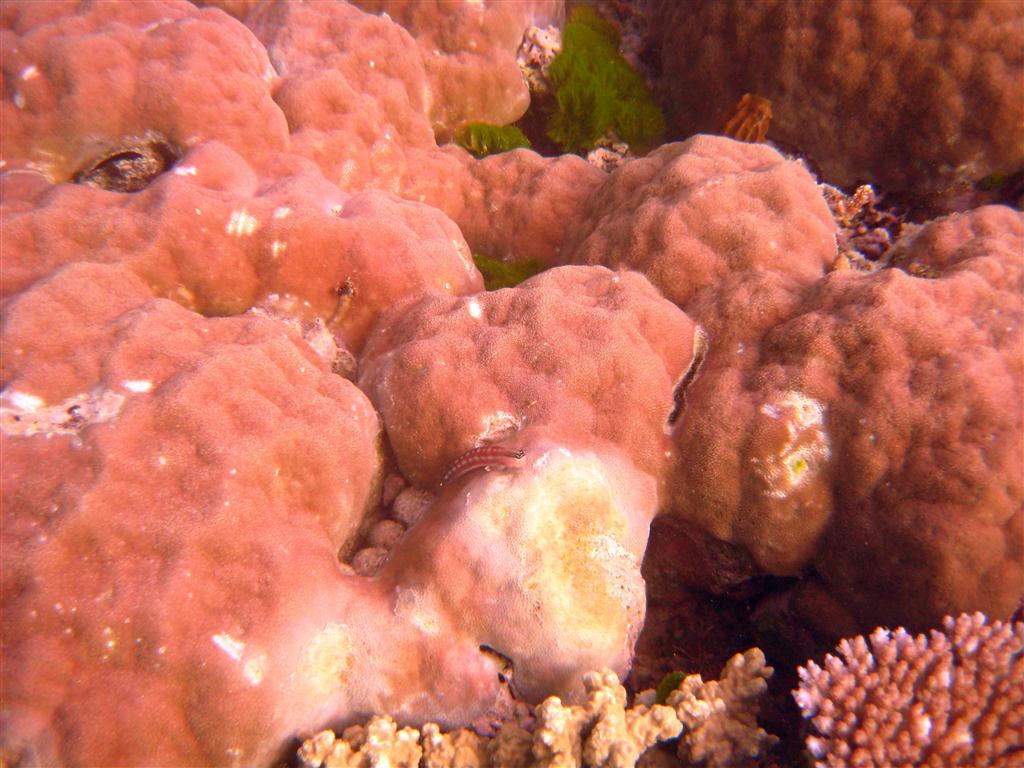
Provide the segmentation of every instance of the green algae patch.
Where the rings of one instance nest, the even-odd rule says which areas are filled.
[[[494,290],[515,286],[546,269],[545,265],[535,260],[530,260],[514,263],[508,263],[492,257],[480,254],[474,254],[473,259],[476,266],[483,276],[486,290]]]
[[[666,675],[656,689],[655,699],[657,704],[665,705],[670,694],[675,691],[685,678],[684,673],[677,671],[673,671]]]
[[[508,151],[518,148],[531,148],[530,142],[524,133],[518,128],[512,125],[502,126],[481,122],[473,122],[464,125],[457,130],[454,137],[455,143],[462,147],[478,158]]]
[[[572,11],[562,34],[562,50],[550,65],[549,76],[553,87],[555,106],[547,124],[547,135],[565,151],[582,154],[594,147],[598,140],[611,133],[640,152],[657,144],[665,129],[665,119],[643,79],[629,65],[619,52],[620,36],[614,25],[603,19],[589,6],[579,6]]]

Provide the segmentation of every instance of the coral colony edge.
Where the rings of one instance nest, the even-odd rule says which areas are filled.
[[[419,0],[3,1],[0,20],[0,766],[554,767],[1024,766],[1024,4],[1003,1],[787,0]]]

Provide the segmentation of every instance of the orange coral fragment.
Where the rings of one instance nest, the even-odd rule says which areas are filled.
[[[752,142],[764,142],[772,117],[771,101],[751,93],[745,93],[736,104],[730,118],[725,124],[722,130],[722,134],[741,141]]]

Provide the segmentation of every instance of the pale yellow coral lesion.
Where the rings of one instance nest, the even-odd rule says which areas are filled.
[[[303,651],[300,666],[300,675],[315,692],[317,696],[335,696],[349,684],[351,673],[353,669],[356,650],[355,644],[349,630],[341,624],[333,623],[328,624],[312,638]]]

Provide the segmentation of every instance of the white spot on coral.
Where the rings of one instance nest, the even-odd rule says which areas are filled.
[[[272,215],[274,219],[283,219],[287,217],[292,213],[292,209],[286,206],[281,206],[276,208],[275,209]]]
[[[259,653],[254,655],[245,662],[243,666],[243,674],[252,686],[256,686],[260,685],[264,677],[267,661],[266,654]]]
[[[370,60],[369,63],[369,67],[371,68],[375,68],[376,65],[374,60]]]
[[[34,78],[39,75],[39,71],[36,65],[29,65],[22,69],[20,74],[20,78],[24,80],[29,80]]]
[[[355,161],[350,158],[343,163],[341,169],[341,174],[339,180],[339,186],[347,186],[355,174],[357,169],[357,165]]]
[[[158,456],[157,461],[157,463],[161,466],[165,466],[167,465],[167,461],[166,457],[162,456]]]
[[[212,636],[212,642],[229,656],[234,661],[240,661],[245,648],[245,643],[234,638],[227,633],[222,632]]]
[[[153,382],[146,380],[128,380],[123,383],[123,387],[133,392],[140,393],[144,393],[150,391],[153,386]]]
[[[329,208],[329,212],[331,215],[338,216],[343,212],[344,206],[342,203],[337,203]]]
[[[183,165],[174,167],[173,174],[181,176],[197,176],[197,170],[195,166],[187,165]]]
[[[20,109],[24,109],[26,105],[26,100],[24,95],[20,92],[15,92],[13,96],[13,101],[16,107]]]
[[[241,237],[251,235],[256,229],[258,225],[257,219],[248,213],[246,209],[244,208],[232,212],[226,227],[227,234]]]
[[[480,319],[482,316],[482,309],[478,300],[474,296],[474,298],[469,299],[466,306],[471,317],[475,319]]]
[[[275,239],[271,244],[271,252],[274,259],[278,258],[285,253],[287,247],[287,243]]]
[[[37,396],[27,393],[18,391],[14,391],[9,393],[4,392],[3,396],[17,409],[29,412],[36,410],[44,405],[44,401]]]
[[[397,616],[404,618],[425,633],[434,636],[440,632],[440,620],[436,612],[428,603],[428,598],[423,594],[411,589],[398,589],[395,603],[394,612]]]

